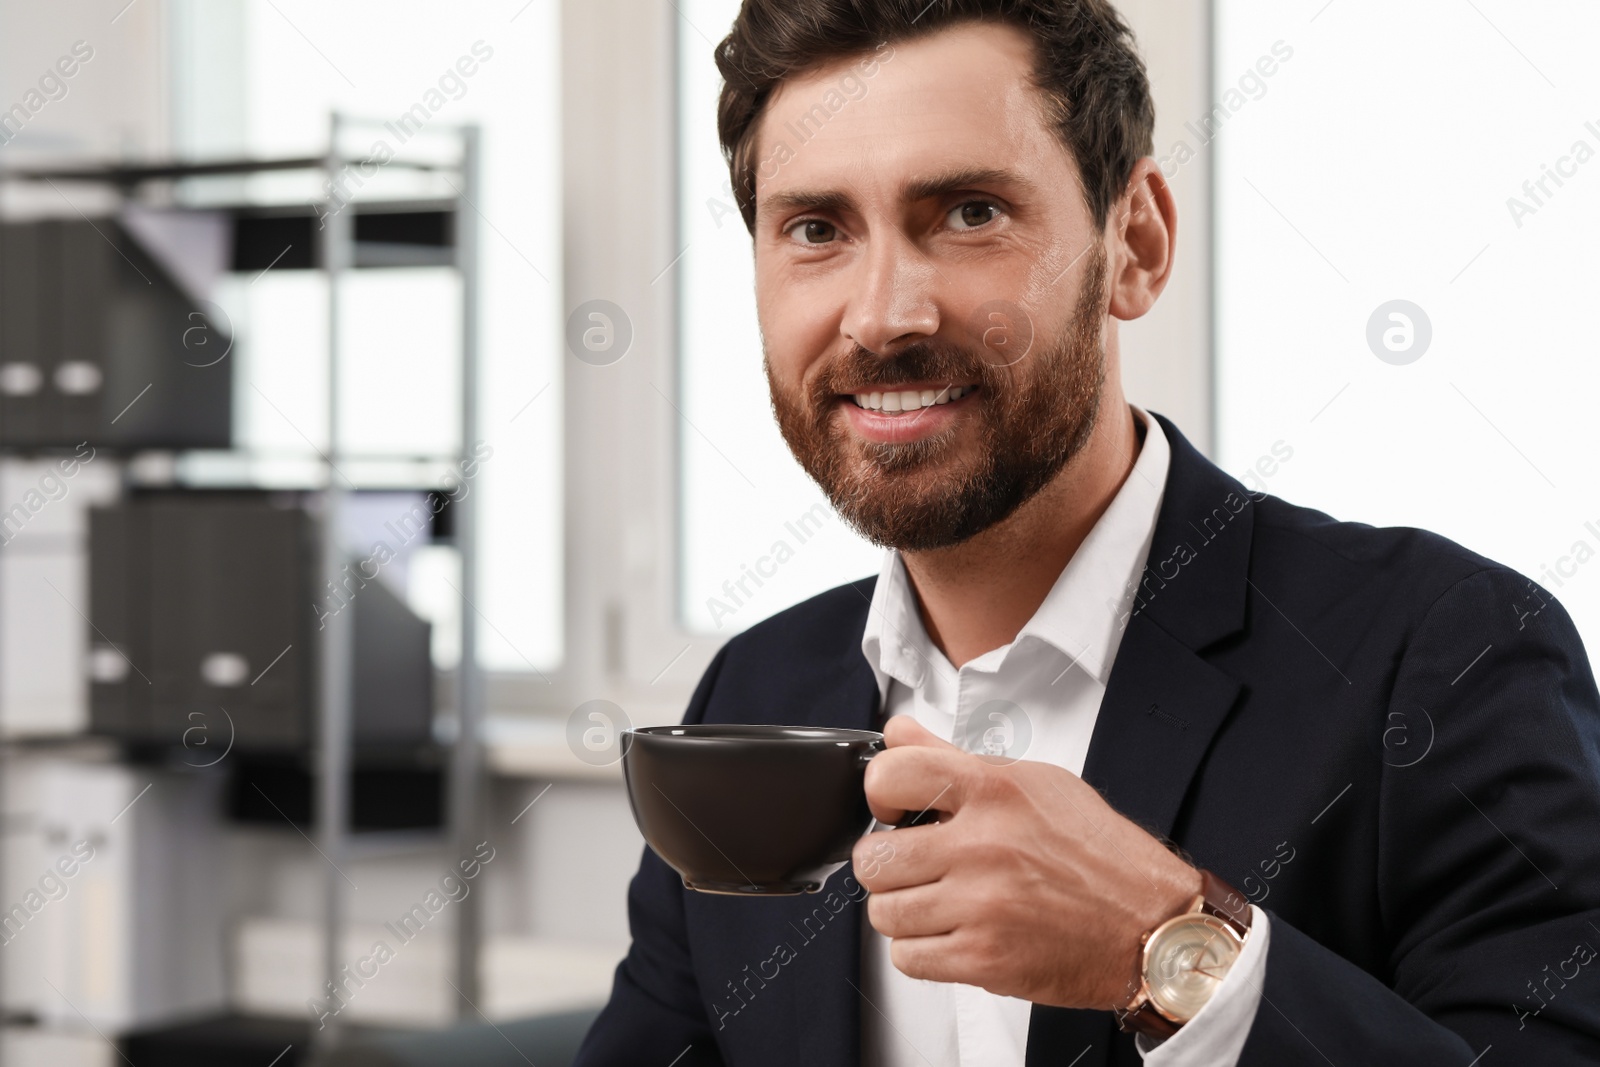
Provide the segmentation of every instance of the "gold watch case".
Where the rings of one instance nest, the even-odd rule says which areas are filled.
[[[1150,1003],[1162,1014],[1179,1024],[1188,1022],[1208,1003],[1242,953],[1243,941],[1238,932],[1222,920],[1201,912],[1188,912],[1168,920],[1151,932],[1144,947],[1143,972]]]

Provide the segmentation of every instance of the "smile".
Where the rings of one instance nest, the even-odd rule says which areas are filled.
[[[856,406],[867,410],[891,413],[909,412],[950,403],[974,392],[978,388],[974,385],[948,386],[929,388],[865,392],[848,394]]]

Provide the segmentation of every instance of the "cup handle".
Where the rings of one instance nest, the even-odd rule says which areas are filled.
[[[930,808],[919,812],[910,813],[894,824],[894,828],[899,829],[929,824],[937,822],[940,814],[938,809]],[[863,767],[876,755],[886,750],[880,742],[875,742],[874,746],[862,752],[860,759]]]

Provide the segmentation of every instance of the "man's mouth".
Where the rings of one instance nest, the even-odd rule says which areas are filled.
[[[948,384],[935,387],[920,387],[867,391],[846,394],[858,408],[886,414],[913,412],[926,408],[948,404],[969,395],[977,390],[977,385],[960,385]]]

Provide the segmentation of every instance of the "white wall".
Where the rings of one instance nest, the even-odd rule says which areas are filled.
[[[1211,456],[1213,439],[1211,303],[1212,299],[1211,158],[1207,147],[1199,147],[1194,159],[1164,167],[1177,200],[1178,220],[1177,261],[1170,283],[1154,309],[1142,319],[1121,325],[1123,377],[1129,400],[1170,417],[1195,447]],[[1179,140],[1197,141],[1183,127],[1210,111],[1210,0],[1119,0],[1119,6],[1136,34],[1150,74],[1157,116],[1154,142],[1158,159],[1168,155]]]
[[[165,3],[161,0],[140,0],[119,14],[127,0],[89,0],[75,3],[8,3],[0,6],[0,109],[22,102],[61,57],[70,54],[75,43],[84,41],[93,54],[66,83],[66,95],[47,102],[30,118],[15,141],[0,148],[0,157],[14,166],[24,158],[61,155],[148,158],[163,155],[169,145],[165,76]]]

